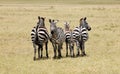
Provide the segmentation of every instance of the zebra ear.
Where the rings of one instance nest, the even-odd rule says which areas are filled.
[[[47,17],[42,17],[43,20],[47,19],[45,18]]]
[[[88,19],[86,18],[85,16],[84,20]]]
[[[53,18],[52,22],[56,21],[54,20]]]
[[[49,19],[50,24],[51,23],[51,19]]]
[[[82,18],[79,20],[82,21],[84,19]]]
[[[40,16],[38,16],[38,19],[40,19]]]
[[[43,17],[40,18],[43,20],[45,20],[45,18]]]

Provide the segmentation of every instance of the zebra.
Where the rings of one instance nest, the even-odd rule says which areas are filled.
[[[33,27],[32,31],[31,32],[31,37],[34,49],[34,55],[33,59],[36,60],[36,49],[37,51],[36,46],[38,46],[38,58],[40,58],[40,49],[41,51],[41,57],[42,59],[43,50],[43,46],[45,42],[46,54],[47,59],[49,57],[48,54],[48,43],[49,35],[47,30],[45,26],[45,18],[43,17],[38,16],[38,20],[39,20],[36,27]]]
[[[80,24],[78,28],[77,26],[74,30],[74,34],[73,34],[76,38],[77,51],[77,55],[75,56],[79,56],[80,55],[79,48],[81,49],[82,55],[83,56],[85,56],[86,55],[85,50],[85,43],[88,39],[89,38],[88,33],[89,30],[90,32],[91,28],[88,24],[86,20],[87,20],[86,16],[85,18],[81,18],[80,20]]]
[[[70,29],[69,22],[65,22],[64,24],[65,28],[65,37],[66,49],[66,57],[68,57],[68,45],[69,47],[71,57],[74,57],[74,48],[75,36],[73,36],[73,31]]]
[[[63,29],[61,27],[57,27],[56,24],[59,20],[55,20],[49,19],[50,27],[50,33],[51,31],[50,36],[50,40],[52,44],[54,51],[54,57],[53,57],[55,60],[56,56],[56,50],[58,50],[58,58],[61,58],[62,57],[61,52],[62,47],[64,40],[65,42],[65,37]]]

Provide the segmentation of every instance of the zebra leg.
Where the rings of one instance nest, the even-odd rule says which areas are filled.
[[[74,44],[72,47],[73,54],[73,58],[75,56],[74,53]]]
[[[33,42],[34,51],[34,55],[33,59],[35,62],[36,58],[36,46]]]
[[[72,47],[70,43],[69,44],[70,55],[72,58]]]
[[[52,43],[52,45],[54,49],[54,58],[53,56],[54,60],[56,57],[56,53],[57,45]]]
[[[41,45],[41,59],[43,56],[43,45]]]
[[[48,54],[48,40],[45,44],[46,50],[46,57],[48,58],[49,57]]]
[[[60,58],[60,50],[58,46],[58,58]]]
[[[77,48],[77,56],[76,54],[77,58],[80,54],[79,48],[80,46],[80,44],[77,40],[76,44]]]
[[[40,44],[38,47],[38,58],[40,58]]]
[[[72,48],[70,48],[70,54],[72,58]]]
[[[66,57],[68,57],[68,43],[66,41]]]
[[[83,51],[82,53],[83,48],[82,47],[82,42],[80,42],[80,47],[82,57],[83,55]]]
[[[62,57],[62,55],[61,51],[63,43],[61,43],[60,48],[60,57]]]
[[[72,45],[74,44],[70,45],[70,53],[71,57],[72,57],[76,56],[74,54],[74,45]]]
[[[84,46],[85,42],[82,42],[81,45],[82,52],[82,56],[85,56],[86,55],[85,50],[85,44]]]
[[[61,50],[62,44],[58,44],[58,58],[59,58],[63,57],[61,55]]]

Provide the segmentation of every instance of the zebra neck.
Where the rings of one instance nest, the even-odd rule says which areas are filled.
[[[57,29],[55,32],[56,37],[57,35],[58,37],[58,33],[59,33]]]
[[[69,29],[65,29],[65,31],[69,31]]]
[[[58,27],[52,37],[56,40],[59,38],[59,33],[58,29],[59,29]]]
[[[80,30],[84,28],[87,28],[81,25],[80,27],[79,25]]]
[[[40,27],[45,27],[45,23],[43,21],[42,23],[38,23],[36,29],[36,30]]]
[[[78,26],[81,28],[87,28],[83,25],[80,25],[82,26]]]
[[[36,32],[39,26],[39,23],[38,25],[37,23],[36,30]]]
[[[44,28],[45,24],[44,21],[43,23],[41,23]]]

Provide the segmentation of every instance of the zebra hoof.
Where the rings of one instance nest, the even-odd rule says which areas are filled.
[[[71,56],[74,57],[75,57],[75,55]]]
[[[86,56],[86,54],[84,53],[80,56]]]
[[[77,54],[76,57],[80,56],[81,55]]]
[[[34,57],[33,59],[35,62],[36,58],[36,57]]]
[[[84,55],[85,54],[81,54],[82,58]]]
[[[74,58],[73,54],[71,57],[72,58]]]
[[[60,56],[59,54],[58,59],[62,58],[61,54]]]
[[[68,57],[68,55],[65,56]]]
[[[84,57],[82,56],[86,56],[86,54],[82,54],[81,56]]]
[[[48,54],[47,57],[48,58],[49,58]]]
[[[38,59],[40,59],[40,56],[38,56]]]
[[[58,56],[58,60],[59,59],[62,57]]]
[[[56,56],[54,56],[53,59],[56,59]]]
[[[41,54],[41,59],[43,57]]]
[[[86,54],[82,55],[85,56],[86,56]]]

